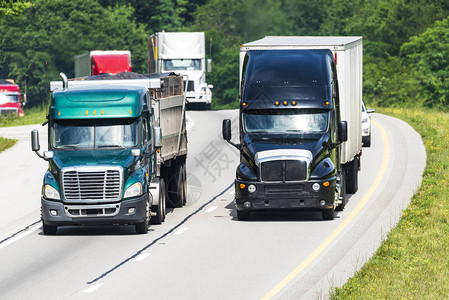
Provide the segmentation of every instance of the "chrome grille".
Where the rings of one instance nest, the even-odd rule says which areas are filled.
[[[67,169],[63,169],[63,188],[64,198],[66,202],[101,202],[116,201],[120,199],[122,180],[122,169],[115,167],[78,167]]]

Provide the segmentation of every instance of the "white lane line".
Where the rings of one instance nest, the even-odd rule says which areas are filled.
[[[135,262],[139,262],[143,260],[152,254],[150,253],[143,253],[141,254],[134,259]]]
[[[105,284],[103,283],[97,283],[93,285],[85,290],[84,289],[84,293],[91,293],[98,289],[99,288]]]
[[[28,228],[28,229],[13,237],[4,242],[5,243],[0,244],[0,249],[1,249],[21,239],[37,230],[41,227],[41,223],[39,223],[35,225]]]
[[[212,206],[205,211],[206,213],[210,213],[217,209],[219,207],[217,206]]]
[[[174,232],[174,235],[180,235],[184,233],[184,232],[188,230],[188,229],[189,228],[186,227],[182,228]]]

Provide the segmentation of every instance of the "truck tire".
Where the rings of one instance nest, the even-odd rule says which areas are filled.
[[[337,204],[336,211],[343,211],[343,210],[345,207],[347,201],[346,196],[346,177],[344,168],[342,168],[341,181],[341,190],[340,195],[342,203],[338,205]]]
[[[246,221],[250,219],[251,211],[237,210],[237,216],[238,220],[242,221]]]
[[[362,141],[363,147],[370,147],[371,145],[371,134],[370,132],[369,136],[366,136],[362,137]]]
[[[347,162],[346,185],[346,192],[350,194],[353,194],[357,192],[358,188],[358,177],[359,163],[359,159],[357,156],[355,159],[348,163]]]
[[[57,226],[47,225],[42,219],[42,227],[44,235],[55,235],[57,231]]]
[[[335,209],[333,208],[331,209],[323,209],[322,212],[322,216],[323,220],[333,220],[335,215]]]
[[[150,216],[150,209],[149,198],[146,202],[146,215],[143,222],[142,222],[135,224],[135,229],[138,234],[146,234],[148,231]]]
[[[185,196],[184,192],[185,188],[183,172],[184,172],[182,163],[176,163],[169,172],[168,193],[168,201],[172,207],[182,207],[185,201]]]
[[[166,201],[166,193],[165,182],[163,178],[161,178],[159,182],[159,198],[158,205],[153,205],[151,210],[156,212],[156,216],[151,217],[151,220],[150,218],[152,224],[158,225],[165,221],[166,211],[165,213]]]
[[[183,172],[182,170],[182,176],[183,199],[182,204],[183,206],[186,205],[187,201],[187,179],[186,166],[184,162],[182,165]]]

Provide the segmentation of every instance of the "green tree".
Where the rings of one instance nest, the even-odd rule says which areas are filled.
[[[205,0],[197,0],[193,1],[181,0],[133,0],[129,1],[121,0],[97,0],[103,7],[130,6],[134,9],[134,15],[137,23],[144,24],[148,31],[152,33],[159,32],[163,30],[168,31],[181,31],[184,27],[193,25],[193,14],[197,6],[205,3]]]
[[[12,16],[14,16],[22,14],[23,10],[33,5],[28,1],[18,0],[20,1],[14,1],[0,0],[0,17],[3,16],[7,17]]]
[[[23,11],[23,15],[0,20],[0,77],[15,78],[22,86],[27,85],[27,92],[32,103],[40,103],[48,99],[49,80],[59,80],[59,72],[64,72],[71,78],[74,74],[74,56],[92,50],[130,50],[132,54],[133,71],[146,72],[147,53],[146,42],[147,36],[142,25],[136,25],[133,19],[133,8],[126,6],[120,6],[104,8],[93,0],[75,0],[71,1],[55,0],[42,0]]]
[[[409,42],[404,44],[401,49],[401,54],[403,57],[403,61],[406,66],[412,66],[419,71],[419,77],[423,91],[420,95],[423,99],[424,105],[431,107],[435,107],[446,110],[449,110],[449,17],[441,21],[437,21],[433,26],[428,28],[423,34],[411,38]]]

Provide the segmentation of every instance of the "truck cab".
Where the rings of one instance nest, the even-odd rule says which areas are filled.
[[[23,109],[26,103],[26,94],[22,94],[20,91],[20,87],[18,84],[14,84],[14,81],[10,80],[0,80],[0,116],[7,116],[9,115],[21,117],[25,115]]]
[[[155,176],[155,169],[150,158],[155,153],[152,133],[147,129],[152,127],[152,114],[146,103],[147,93],[144,88],[116,87],[107,89],[98,87],[82,88],[70,88],[54,91],[51,101],[48,120],[49,131],[48,140],[49,150],[43,155],[49,162],[49,168],[44,177],[42,201],[42,213],[44,232],[50,233],[56,230],[57,226],[84,224],[106,224],[112,222],[118,224],[135,224],[138,231],[145,224],[151,203],[147,193],[149,183]]]

